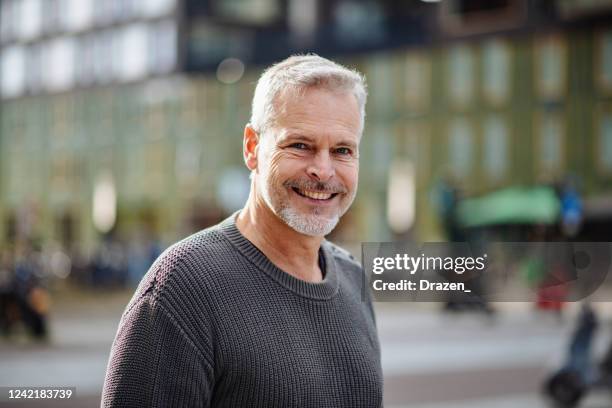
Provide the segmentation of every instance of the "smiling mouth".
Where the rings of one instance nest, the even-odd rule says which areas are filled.
[[[302,190],[295,187],[292,187],[293,191],[295,191],[298,195],[315,200],[324,201],[330,200],[335,197],[339,193],[325,193],[318,191],[306,190]]]

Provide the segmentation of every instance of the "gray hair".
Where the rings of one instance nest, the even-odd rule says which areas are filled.
[[[300,91],[312,87],[320,87],[334,91],[344,91],[351,92],[356,98],[360,112],[361,121],[360,126],[360,134],[363,129],[365,117],[365,107],[367,96],[365,78],[358,72],[314,54],[292,56],[266,69],[258,80],[252,102],[252,107],[250,123],[254,130],[263,134],[274,122],[276,116],[275,103],[280,93],[284,90],[290,88]]]

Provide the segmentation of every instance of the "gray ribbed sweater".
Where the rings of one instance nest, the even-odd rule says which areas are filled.
[[[300,280],[281,270],[240,233],[235,224],[234,215],[216,226],[195,234],[176,244],[163,253],[143,279],[122,317],[112,348],[102,395],[102,407],[335,407],[382,407],[382,378],[379,346],[370,296],[366,290],[362,301],[362,268],[344,251],[325,240],[321,248],[325,266],[324,280],[318,284]]]

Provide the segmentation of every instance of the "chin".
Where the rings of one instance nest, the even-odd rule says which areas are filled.
[[[325,217],[326,216],[300,214],[292,209],[290,208],[285,208],[280,211],[280,216],[289,227],[302,234],[310,236],[324,236],[329,234],[336,226],[339,221],[339,216]]]

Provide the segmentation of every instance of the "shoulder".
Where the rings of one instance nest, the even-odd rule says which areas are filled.
[[[153,296],[157,301],[167,301],[172,298],[188,295],[194,295],[198,292],[204,292],[214,276],[214,272],[222,269],[224,261],[233,251],[233,247],[222,234],[218,225],[202,230],[175,243],[165,250],[152,265],[141,281],[134,296],[134,300],[148,294]]]
[[[328,250],[331,255],[341,268],[353,270],[357,271],[361,271],[362,267],[358,260],[347,250],[332,242],[325,240],[323,243],[324,247]]]
[[[146,324],[153,324],[155,320],[164,318],[171,322],[181,334],[197,347],[202,347],[202,339],[210,339],[216,326],[217,311],[214,299],[220,277],[235,254],[233,247],[221,231],[220,227],[217,225],[196,233],[172,245],[159,256],[144,276],[122,315],[121,324],[128,324],[132,319],[127,317],[141,312],[140,319],[144,319]],[[142,314],[143,309],[146,313]]]

